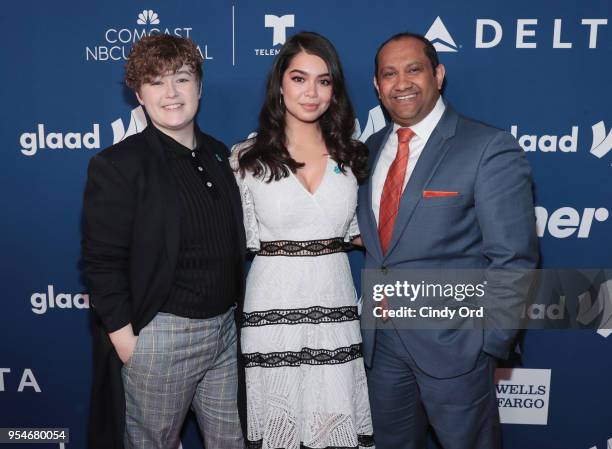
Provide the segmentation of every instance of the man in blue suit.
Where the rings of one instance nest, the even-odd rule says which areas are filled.
[[[530,169],[522,151],[512,135],[459,115],[440,95],[445,73],[432,44],[422,36],[410,33],[394,35],[381,45],[376,56],[374,86],[393,123],[369,138],[371,179],[360,188],[358,216],[362,239],[366,249],[366,268],[386,273],[390,269],[481,269],[490,275],[496,270],[507,274],[507,281],[488,294],[502,301],[502,308],[525,295],[528,285],[513,278],[512,272],[536,268],[538,254]],[[493,380],[496,360],[508,357],[516,331],[502,328],[478,330],[405,330],[395,318],[370,325],[374,305],[369,301],[364,304],[363,349],[366,362],[377,449],[413,449],[425,447],[427,429],[430,424],[444,449],[497,448],[501,446],[500,427]]]

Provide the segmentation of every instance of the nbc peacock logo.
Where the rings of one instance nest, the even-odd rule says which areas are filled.
[[[137,24],[142,25],[156,25],[160,23],[159,17],[157,13],[152,10],[144,10],[138,14]]]

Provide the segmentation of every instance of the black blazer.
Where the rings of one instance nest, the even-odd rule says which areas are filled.
[[[107,335],[131,322],[136,334],[154,318],[169,293],[176,266],[180,237],[178,188],[175,183],[160,139],[152,124],[142,132],[134,135],[94,156],[90,161],[84,198],[82,248],[83,274],[89,289],[91,305],[95,313],[93,329],[94,355],[94,377],[92,391],[89,436],[89,447],[93,449],[122,449],[125,420],[125,401],[121,375],[122,364]],[[242,261],[245,255],[245,239],[240,194],[228,161],[228,149],[224,144],[196,129],[205,149],[218,155],[231,190],[230,200],[237,226]],[[242,284],[240,289],[238,315],[241,310],[244,287],[242,271],[239,276]]]

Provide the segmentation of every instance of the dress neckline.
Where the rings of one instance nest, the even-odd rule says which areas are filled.
[[[327,159],[323,175],[321,179],[313,192],[308,189],[297,176],[297,175],[290,170],[290,175],[299,185],[305,193],[314,198],[320,190],[324,183],[328,172],[330,160],[332,160],[329,154],[326,155]]]

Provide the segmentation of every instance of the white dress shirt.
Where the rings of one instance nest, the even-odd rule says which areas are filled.
[[[415,135],[409,142],[409,158],[402,190],[405,188],[421,154],[431,134],[437,125],[445,110],[445,105],[440,95],[431,112],[420,122],[410,127],[414,131]],[[383,147],[372,176],[372,208],[378,224],[379,217],[380,203],[384,185],[387,175],[389,169],[396,156],[398,144],[398,137],[396,132],[401,126],[394,122],[392,131]]]

